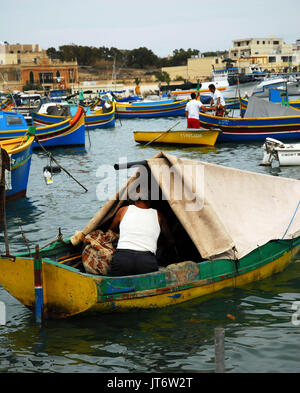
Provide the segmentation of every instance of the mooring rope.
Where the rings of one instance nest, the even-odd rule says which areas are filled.
[[[295,217],[297,212],[300,205],[300,199],[296,208],[292,218],[283,236],[281,240],[283,240],[287,233]]]

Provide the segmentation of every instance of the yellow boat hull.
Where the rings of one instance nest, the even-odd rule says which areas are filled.
[[[145,143],[153,141],[153,143],[170,144],[177,144],[181,145],[214,146],[221,131],[220,130],[192,129],[191,130],[187,129],[188,130],[181,130],[171,131],[163,133],[160,131],[134,131],[134,137],[135,141],[141,143]]]
[[[124,293],[116,297],[113,292],[105,294],[101,292],[101,285],[105,277],[81,273],[76,269],[67,266],[63,266],[49,260],[42,260],[42,272],[44,307],[44,317],[63,318],[78,314],[113,311],[124,311],[135,309],[142,309],[159,308],[173,305],[214,293],[228,287],[239,287],[252,282],[263,279],[281,271],[286,267],[300,249],[299,244],[263,266],[257,268],[250,271],[219,280],[204,279],[186,282],[178,272],[179,281],[167,287],[154,288]],[[34,312],[35,304],[34,264],[32,258],[25,258],[19,257],[12,259],[5,257],[1,257],[1,285],[13,296]],[[182,271],[187,276],[187,271],[192,271],[193,267],[190,262],[184,262]],[[215,261],[217,269],[219,262]]]

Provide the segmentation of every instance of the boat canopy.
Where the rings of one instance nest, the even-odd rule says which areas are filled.
[[[273,240],[290,239],[300,235],[300,210],[299,206],[300,188],[300,182],[296,180],[235,169],[214,164],[181,158],[161,152],[147,160],[148,168],[167,201],[169,206],[203,258],[208,259],[239,259],[261,246]],[[77,231],[71,239],[73,246],[81,242],[86,235],[110,221],[120,206],[124,204],[124,196],[132,187],[136,187],[136,180],[139,176],[138,171],[125,183],[113,198],[106,203],[88,224],[82,232]],[[180,196],[180,188],[184,184],[184,192]]]
[[[289,117],[300,116],[299,110],[294,109],[290,107],[279,105],[275,103],[264,100],[254,96],[250,96],[248,102],[247,109],[245,113],[245,118],[269,117],[282,117],[286,116]]]
[[[27,129],[28,127],[27,123],[24,117],[21,113],[8,111],[0,111],[0,131],[19,130]]]

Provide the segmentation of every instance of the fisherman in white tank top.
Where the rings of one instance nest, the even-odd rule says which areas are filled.
[[[120,235],[116,252],[112,260],[110,276],[120,276],[142,274],[157,271],[158,267],[156,256],[157,242],[161,230],[171,243],[175,243],[169,230],[164,217],[161,213],[154,209],[150,208],[150,202],[146,200],[138,200],[132,205],[121,207],[116,214],[109,228],[117,233],[119,229]]]
[[[207,109],[210,110],[216,110],[216,114],[214,115],[223,117],[226,109],[226,106],[224,98],[222,94],[216,88],[214,84],[211,84],[208,86],[211,93],[211,99],[210,108]]]

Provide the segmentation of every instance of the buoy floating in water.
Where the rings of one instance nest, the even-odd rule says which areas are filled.
[[[48,185],[53,183],[53,181],[51,173],[46,169],[45,169],[43,173],[45,178],[46,184]]]

